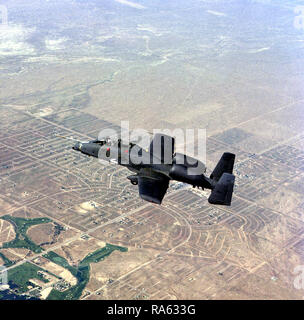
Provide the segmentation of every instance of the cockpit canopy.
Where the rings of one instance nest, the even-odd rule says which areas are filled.
[[[106,140],[100,140],[97,139],[89,141],[89,143],[94,143],[99,145],[102,146],[107,143]]]

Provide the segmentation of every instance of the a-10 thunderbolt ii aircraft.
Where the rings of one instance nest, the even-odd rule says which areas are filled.
[[[174,151],[175,138],[157,132],[154,136],[149,148],[145,149],[134,143],[123,144],[122,139],[113,140],[109,138],[84,142],[77,141],[73,149],[86,155],[91,156],[127,167],[134,174],[127,177],[133,185],[138,185],[140,198],[160,205],[169,187],[169,180],[175,180],[192,185],[194,187],[205,189],[210,189],[211,193],[208,199],[209,203],[221,205],[230,205],[231,203],[235,177],[232,173],[235,159],[235,155],[231,153],[225,152],[217,164],[210,177],[205,176],[206,167],[201,161]]]

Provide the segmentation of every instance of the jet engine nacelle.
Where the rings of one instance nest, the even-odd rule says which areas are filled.
[[[189,174],[189,172],[191,173],[191,169],[193,170],[193,168],[186,167],[186,166],[179,164],[174,163],[171,168],[169,174],[172,179],[190,184],[194,186],[201,186],[203,181],[203,174]]]

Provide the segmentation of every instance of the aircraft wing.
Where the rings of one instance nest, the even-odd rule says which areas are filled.
[[[169,184],[169,179],[161,174],[152,176],[146,176],[148,175],[143,176],[139,175],[138,178],[138,182],[139,194],[141,198],[147,201],[152,202],[160,205],[167,191]]]

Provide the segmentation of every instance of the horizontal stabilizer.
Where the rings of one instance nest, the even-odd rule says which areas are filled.
[[[230,206],[232,197],[233,189],[235,180],[235,176],[231,174],[227,173],[224,173],[221,177],[219,181],[217,183],[215,187],[212,191],[211,194],[208,199],[208,202],[212,204],[226,205]]]

